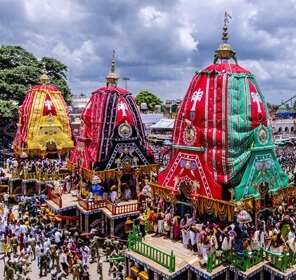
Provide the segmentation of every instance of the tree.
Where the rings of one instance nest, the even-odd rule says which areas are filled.
[[[144,91],[139,92],[135,97],[136,102],[138,106],[141,106],[142,103],[146,103],[147,104],[148,110],[154,111],[156,105],[162,105],[162,102],[160,98],[154,94],[146,90],[142,90]]]
[[[39,69],[38,60],[29,52],[22,48],[18,46],[1,46],[0,51],[0,99],[5,100],[13,100],[19,103],[23,101],[27,90],[38,80]]]
[[[18,119],[18,112],[19,106],[13,103],[8,101],[4,101],[0,100],[0,127],[2,127],[4,126],[11,121],[17,121]]]
[[[12,100],[20,104],[22,103],[29,88],[40,83],[39,78],[42,72],[43,62],[44,62],[49,76],[51,79],[51,84],[57,87],[61,92],[68,104],[71,102],[71,92],[67,84],[66,79],[67,66],[54,58],[44,57],[39,62],[34,55],[23,48],[19,46],[0,46],[0,99],[5,100]]]
[[[47,57],[43,57],[41,61],[41,62],[45,64],[45,67],[47,71],[47,74],[51,81],[51,84],[57,87],[61,92],[67,104],[70,105],[71,103],[72,94],[70,89],[67,84],[66,79],[67,66],[62,63],[59,61],[53,58]]]

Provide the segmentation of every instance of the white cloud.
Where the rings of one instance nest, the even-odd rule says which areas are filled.
[[[256,77],[257,79],[262,81],[266,81],[271,79],[271,76],[268,70],[264,68],[263,63],[262,61],[250,60],[241,60],[240,63],[240,65],[244,65],[242,66],[253,73],[256,73]]]
[[[192,29],[187,27],[182,27],[184,28],[179,28],[179,36],[180,42],[184,49],[184,50],[191,51],[197,48],[198,43],[192,35],[193,31]]]
[[[147,6],[140,9],[139,14],[139,19],[141,22],[142,20],[145,27],[152,27],[156,26],[161,27],[167,24],[167,17],[166,13],[160,11],[155,8],[156,7],[151,6]]]
[[[283,93],[283,98],[287,99],[294,94],[296,70],[296,0],[282,1],[279,6],[278,0],[218,0],[198,1],[186,0],[172,1],[164,0],[138,1],[132,0],[104,1],[90,0],[86,1],[76,0],[45,0],[41,2],[37,0],[25,0],[15,1],[1,0],[0,5],[0,33],[2,44],[22,45],[39,58],[46,56],[53,56],[65,63],[69,70],[68,79],[74,93],[81,92],[88,93],[105,84],[105,77],[110,68],[112,50],[116,48],[117,70],[122,76],[132,77],[128,83],[129,89],[135,93],[145,89],[161,94],[161,99],[183,97],[194,74],[194,69],[202,69],[212,62],[214,51],[220,44],[225,9],[232,15],[229,25],[229,41],[237,52],[239,64],[253,72],[267,100],[274,102],[281,101],[278,92]],[[125,85],[120,80],[119,85]]]
[[[45,22],[51,22],[55,25],[57,21],[59,22],[76,21],[78,16],[80,19],[84,14],[82,9],[80,9],[78,5],[76,5],[75,1],[67,0],[42,0],[42,2],[38,0],[24,0],[25,13],[28,19],[28,20],[41,25]]]

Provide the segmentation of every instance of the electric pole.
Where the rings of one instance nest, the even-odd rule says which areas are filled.
[[[125,84],[125,88],[127,91],[127,81],[131,79],[128,77],[123,77],[122,79],[124,80]]]

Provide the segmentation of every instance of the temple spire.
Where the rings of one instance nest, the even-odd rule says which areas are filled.
[[[235,50],[234,52],[231,46],[228,42],[229,37],[228,36],[228,28],[227,24],[229,21],[228,22],[229,17],[230,19],[232,18],[225,10],[224,23],[222,37],[222,43],[215,52],[214,63],[216,63],[218,59],[220,59],[224,62],[226,62],[222,60],[227,60],[231,58],[233,58],[237,65],[237,60],[235,54]]]
[[[44,85],[48,84],[50,80],[48,76],[47,77],[47,72],[45,64],[45,62],[43,62],[43,67],[41,71],[42,71],[42,74],[39,79],[42,84]]]
[[[112,85],[117,86],[117,81],[119,78],[117,74],[115,72],[115,50],[113,50],[112,60],[111,65],[111,69],[109,73],[106,78],[107,82],[107,86]]]
[[[224,23],[222,37],[223,44],[224,43],[226,44],[229,38],[228,37],[228,30],[227,23],[229,22],[228,19],[229,18],[231,19],[232,18],[225,10]]]

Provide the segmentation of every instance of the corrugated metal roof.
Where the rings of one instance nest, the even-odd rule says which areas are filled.
[[[175,120],[173,119],[161,119],[161,120],[154,124],[155,125],[150,126],[151,130],[152,128],[161,129],[173,129],[174,123]]]

